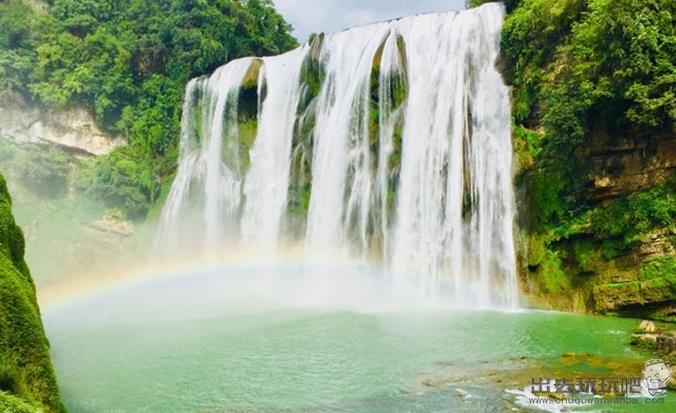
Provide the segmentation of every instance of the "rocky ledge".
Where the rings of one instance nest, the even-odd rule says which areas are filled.
[[[125,138],[118,136],[114,136],[101,130],[96,126],[92,117],[83,109],[72,109],[61,111],[48,111],[44,112],[37,109],[14,109],[0,108],[0,136],[18,143],[47,143],[57,145],[70,151],[93,155],[104,155],[109,153],[115,148],[126,144]]]
[[[631,344],[641,348],[656,351],[660,357],[666,361],[670,361],[672,365],[676,365],[676,330],[673,329],[673,323],[666,326],[657,327],[652,321],[644,320],[636,331],[631,335]],[[676,371],[673,377],[676,381]],[[675,385],[674,380],[671,385]]]

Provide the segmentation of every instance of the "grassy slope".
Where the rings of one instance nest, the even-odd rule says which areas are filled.
[[[47,412],[60,412],[64,410],[60,400],[58,388],[49,353],[49,345],[44,332],[37,303],[33,281],[24,259],[24,239],[21,229],[16,225],[11,212],[11,201],[4,178],[0,174],[0,406],[5,411],[26,411],[26,404],[44,408]],[[19,396],[25,403],[17,402],[17,398],[9,395]]]

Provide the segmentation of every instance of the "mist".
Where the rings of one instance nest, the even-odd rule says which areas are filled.
[[[88,163],[95,159],[93,155],[56,144],[16,142],[0,138],[0,168],[4,173],[13,201],[13,211],[18,224],[22,228],[26,241],[26,260],[37,286],[38,296],[50,295],[51,291],[76,280],[90,282],[109,274],[123,273],[135,265],[139,265],[147,259],[149,240],[152,236],[154,226],[151,219],[144,223],[135,222],[129,219],[119,210],[108,207],[100,200],[78,187],[79,176]]]

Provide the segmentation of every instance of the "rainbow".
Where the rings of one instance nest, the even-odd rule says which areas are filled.
[[[315,254],[309,256],[297,248],[274,254],[254,251],[232,250],[219,254],[217,258],[211,258],[200,255],[173,260],[149,260],[143,263],[131,264],[126,267],[109,269],[103,273],[95,276],[79,276],[42,285],[38,283],[37,294],[40,307],[47,312],[85,300],[114,292],[135,290],[154,285],[160,281],[178,281],[217,271],[232,272],[255,268],[285,268],[307,266],[315,268],[359,268],[378,269],[380,265],[376,260],[358,261],[342,253],[330,252]]]

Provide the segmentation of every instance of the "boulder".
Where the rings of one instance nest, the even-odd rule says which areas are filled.
[[[656,337],[656,343],[658,348],[662,351],[667,354],[672,354],[670,353],[676,352],[676,330],[672,330],[663,333]]]
[[[645,348],[655,349],[657,346],[657,339],[658,335],[649,333],[636,333],[631,335],[631,344],[637,346]]]
[[[639,329],[647,333],[651,333],[655,332],[655,324],[651,321],[647,320],[643,320],[639,325]]]

